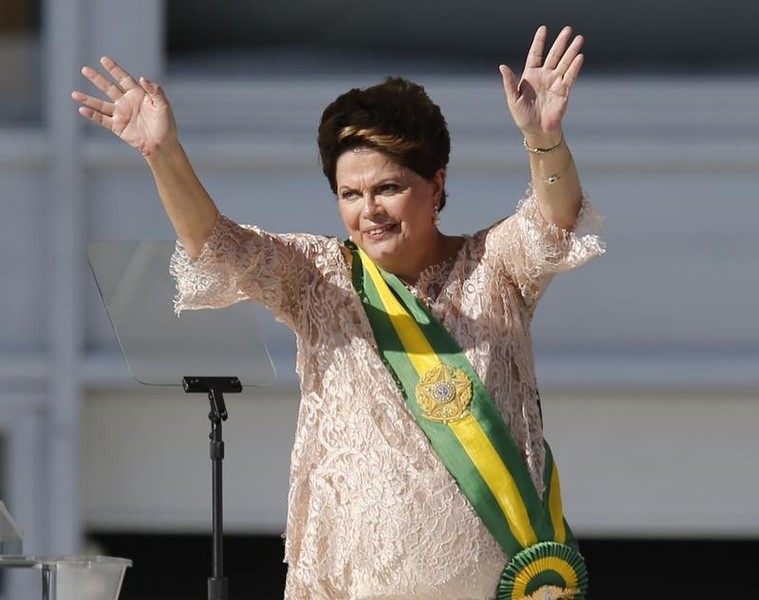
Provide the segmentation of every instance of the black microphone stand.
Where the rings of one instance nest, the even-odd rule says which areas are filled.
[[[207,393],[210,403],[209,419],[211,423],[210,444],[210,456],[212,463],[212,575],[208,580],[208,600],[228,600],[228,581],[223,572],[223,485],[222,470],[224,455],[224,443],[222,437],[222,422],[228,419],[228,414],[223,397],[223,393],[239,393],[243,389],[238,377],[183,377],[183,387],[186,393]]]

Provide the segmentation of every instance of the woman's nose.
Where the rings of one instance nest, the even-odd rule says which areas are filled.
[[[365,194],[363,202],[363,214],[365,217],[369,217],[378,213],[381,208],[374,195],[370,194]]]

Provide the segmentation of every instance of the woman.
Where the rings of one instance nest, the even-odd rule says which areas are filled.
[[[178,280],[177,310],[221,307],[242,300],[261,302],[296,332],[302,398],[291,467],[286,553],[288,599],[448,598],[456,599],[584,597],[584,567],[563,517],[550,451],[543,441],[529,330],[534,307],[554,274],[583,263],[604,251],[595,235],[580,233],[581,221],[594,221],[561,129],[570,90],[582,66],[581,38],[565,27],[544,57],[547,29],[538,28],[520,81],[508,67],[500,66],[507,105],[524,138],[532,176],[531,190],[515,215],[471,236],[447,236],[436,228],[446,200],[445,183],[450,143],[445,119],[420,86],[399,78],[343,94],[325,109],[319,128],[320,158],[350,240],[345,242],[307,234],[278,235],[235,223],[223,216],[198,180],[180,144],[170,104],[155,82],[135,79],[108,57],[100,60],[110,78],[87,66],[81,72],[109,98],[108,102],[74,91],[82,115],[117,135],[144,155],[179,241],[171,267]],[[552,567],[534,576],[525,575],[543,553]]]

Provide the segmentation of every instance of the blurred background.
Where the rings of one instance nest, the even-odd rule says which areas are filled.
[[[96,553],[133,558],[122,593],[123,600],[203,599],[210,570],[210,478],[207,400],[175,386],[140,386],[128,371],[87,263],[86,246],[94,240],[173,239],[146,166],[136,153],[79,117],[69,91],[86,88],[79,68],[109,53],[132,72],[162,82],[175,107],[183,142],[208,189],[230,217],[271,230],[343,234],[317,159],[315,131],[322,108],[340,92],[398,74],[418,80],[444,109],[453,137],[448,206],[441,217],[447,233],[472,232],[512,212],[528,184],[527,158],[504,105],[497,64],[504,61],[519,71],[536,25],[546,23],[552,36],[567,22],[587,37],[585,69],[575,88],[565,126],[588,195],[606,217],[607,255],[572,274],[559,276],[537,310],[533,334],[547,432],[562,471],[566,513],[584,547],[592,577],[591,598],[709,598],[741,593],[759,551],[759,435],[759,272],[757,178],[759,171],[759,45],[756,40],[759,5],[747,0],[515,2],[293,0],[281,3],[234,0],[2,0],[0,7],[0,496],[25,532],[25,553],[41,555]],[[281,563],[289,457],[298,407],[293,338],[264,312],[255,312],[277,371],[276,383],[227,397],[225,509],[230,598],[281,598],[285,569]],[[37,579],[4,571],[1,600],[38,598]]]

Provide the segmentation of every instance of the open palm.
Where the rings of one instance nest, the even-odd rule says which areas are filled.
[[[542,25],[536,33],[528,53],[521,79],[517,80],[515,74],[505,65],[500,66],[507,103],[515,123],[523,133],[541,135],[553,133],[560,130],[563,117],[567,108],[570,90],[580,71],[583,61],[583,55],[579,53],[585,39],[578,35],[570,42],[573,30],[565,26],[543,60],[547,32],[546,28]]]
[[[105,94],[110,101],[104,100],[76,91],[72,93],[72,98],[81,103],[80,114],[110,131],[146,156],[150,156],[166,141],[176,136],[176,124],[170,104],[159,86],[143,78],[138,81],[111,59],[105,56],[100,62],[110,75],[110,79],[91,67],[84,67],[81,72],[91,83]]]

